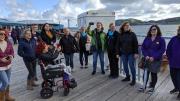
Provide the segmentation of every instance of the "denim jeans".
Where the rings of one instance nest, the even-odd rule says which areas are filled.
[[[0,71],[0,91],[2,91],[6,90],[6,89],[10,83],[11,69],[6,70]]]
[[[129,71],[129,66],[131,71],[132,77],[133,78],[131,79],[136,80],[136,75],[135,62],[134,54],[130,54],[128,55],[122,54],[121,58],[123,63],[124,73],[125,71],[126,76],[130,76]]]
[[[66,65],[66,66],[70,66],[73,70],[74,67],[73,60],[74,53],[66,54],[65,52],[64,54]]]
[[[104,51],[98,50],[96,51],[94,51],[93,54],[93,71],[96,71],[97,65],[97,61],[99,55],[99,57],[101,66],[101,70],[104,71]]]

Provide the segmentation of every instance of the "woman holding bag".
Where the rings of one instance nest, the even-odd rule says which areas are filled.
[[[166,46],[165,44],[165,40],[162,36],[161,31],[159,27],[160,26],[154,25],[152,25],[149,30],[145,39],[142,45],[142,51],[144,58],[145,56],[145,61],[151,62],[150,63],[147,70],[147,76],[146,83],[148,82],[149,74],[151,74],[151,81],[149,86],[149,90],[148,88],[147,92],[148,93],[152,94],[154,91],[157,81],[158,77],[157,78],[157,73],[160,72],[161,61],[162,59],[163,54],[165,51]],[[140,88],[139,91],[143,91],[145,90],[144,88]]]

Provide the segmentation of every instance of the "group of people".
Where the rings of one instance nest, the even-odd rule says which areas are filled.
[[[95,29],[91,30],[91,23],[87,28],[81,27],[79,32],[74,36],[69,32],[71,31],[67,28],[63,29],[64,36],[57,42],[55,33],[50,27],[48,23],[44,24],[42,28],[41,33],[37,33],[38,25],[34,24],[32,25],[30,31],[29,29],[25,30],[22,36],[19,40],[18,55],[22,57],[25,65],[29,73],[27,79],[27,90],[32,90],[39,85],[34,82],[38,80],[36,71],[36,67],[39,57],[45,61],[56,58],[59,52],[64,53],[65,61],[67,66],[70,66],[73,71],[74,66],[73,59],[74,53],[79,52],[80,68],[88,68],[88,56],[92,54],[93,56],[93,68],[92,75],[96,74],[98,56],[100,60],[101,72],[104,76],[105,72],[104,65],[106,61],[104,61],[105,53],[107,51],[109,62],[110,69],[110,73],[109,77],[114,79],[119,77],[119,66],[118,66],[120,58],[121,58],[123,64],[123,68],[126,76],[121,82],[126,82],[131,81],[130,85],[133,86],[136,84],[136,69],[135,62],[139,55],[139,47],[137,37],[131,28],[130,23],[128,22],[123,23],[118,32],[114,23],[109,23],[109,29],[107,33],[104,32],[103,24],[97,21]],[[162,36],[161,30],[158,25],[153,25],[148,29],[147,35],[142,44],[141,48],[143,56],[146,60],[150,62],[150,66],[147,70],[147,78],[145,82],[148,82],[149,75],[151,75],[151,80],[149,86],[148,93],[153,93],[155,89],[156,84],[158,80],[158,75],[157,75],[160,71],[161,64],[163,55],[165,51],[169,61],[171,77],[174,85],[174,89],[169,92],[172,93],[179,92],[178,98],[180,99],[180,79],[177,77],[180,77],[180,46],[180,27],[178,28],[177,35],[171,39],[166,50],[166,45],[165,40]],[[11,69],[12,60],[14,57],[14,52],[12,44],[8,41],[8,37],[4,30],[0,30],[0,93],[0,101],[12,101],[16,100],[9,95],[9,89]],[[142,87],[139,91],[143,91],[146,89]],[[50,52],[51,49],[54,49],[53,53]],[[131,73],[132,78],[130,77],[129,68]],[[43,56],[39,54],[44,53]],[[49,58],[45,60],[44,58]]]

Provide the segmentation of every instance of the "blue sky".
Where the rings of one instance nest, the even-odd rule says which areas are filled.
[[[180,0],[1,0],[0,5],[0,18],[4,18],[14,20],[23,20],[40,19],[53,20],[54,22],[58,22],[67,23],[67,18],[71,18],[72,22],[76,22],[77,15],[86,11],[91,10],[106,9],[117,12],[116,13],[116,19],[121,19],[134,18],[142,20],[156,20],[174,17],[180,17]]]

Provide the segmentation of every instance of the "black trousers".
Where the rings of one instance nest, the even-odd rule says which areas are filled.
[[[27,79],[30,80],[34,79],[35,77],[36,61],[37,60],[29,61],[25,59],[23,59],[24,62],[27,69],[29,73]]]
[[[79,58],[81,66],[83,66],[85,60],[85,65],[88,65],[88,52],[86,51],[80,51],[79,56]]]
[[[116,59],[116,54],[113,52],[108,52],[108,56],[110,65],[110,76],[116,77],[119,76],[119,70],[118,63],[119,59],[117,57]]]
[[[149,75],[151,75],[151,79],[150,86],[151,88],[155,88],[157,82],[158,76],[157,78],[157,73],[155,73],[147,71],[147,77],[146,81],[147,79],[146,83],[147,83],[149,79]],[[143,77],[144,79],[144,74]]]
[[[170,73],[173,84],[175,89],[178,89],[180,93],[180,69],[172,68],[170,68]]]

